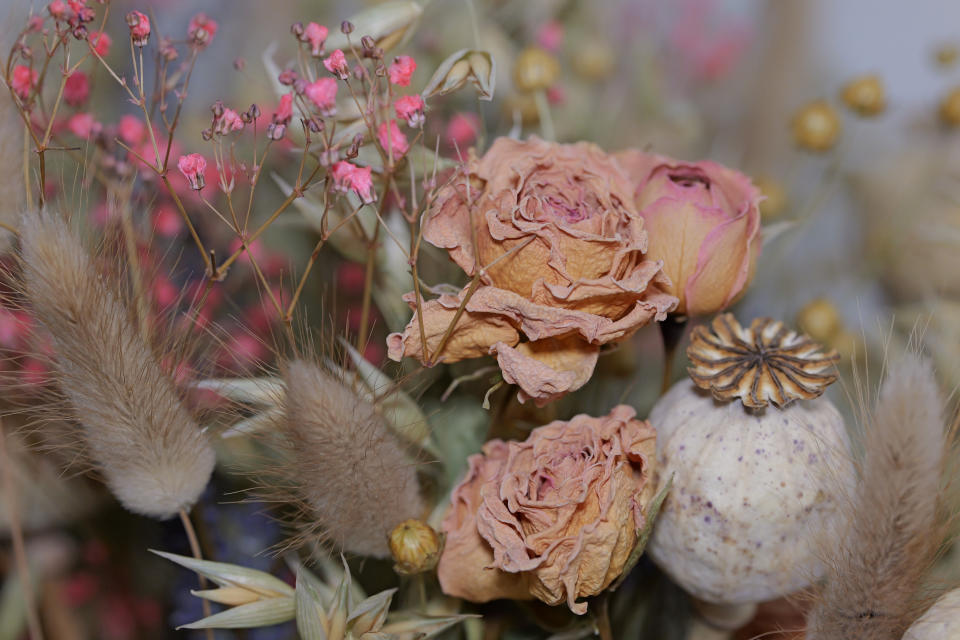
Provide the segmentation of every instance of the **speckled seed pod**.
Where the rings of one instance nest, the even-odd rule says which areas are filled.
[[[929,610],[912,624],[903,636],[903,640],[960,640],[960,589],[955,589],[942,595]]]
[[[721,403],[686,379],[676,384],[655,406],[649,419],[657,430],[658,467],[662,482],[673,473],[673,487],[656,522],[648,552],[656,563],[689,593],[705,602],[734,605],[761,602],[802,589],[820,576],[823,571],[814,553],[814,537],[837,527],[841,509],[834,495],[855,477],[844,421],[830,401],[822,397],[796,403],[784,409],[749,410],[739,402]]]

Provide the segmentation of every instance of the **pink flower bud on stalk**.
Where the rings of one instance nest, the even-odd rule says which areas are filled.
[[[126,17],[126,21],[129,27],[133,45],[139,47],[144,47],[148,42],[151,31],[151,27],[149,19],[146,15],[138,11],[130,11]]]
[[[96,122],[92,114],[88,113],[79,113],[72,116],[69,120],[67,125],[72,134],[80,138],[85,139],[89,137],[99,129],[99,125]]]
[[[225,135],[233,131],[238,131],[244,129],[244,122],[236,111],[232,109],[226,108],[220,116],[215,121],[213,132],[218,135]]]
[[[328,30],[326,27],[314,22],[309,22],[303,33],[303,38],[310,44],[311,50],[311,54],[315,57],[319,57],[323,52],[325,41],[328,35]]]
[[[370,167],[361,168],[346,161],[340,161],[333,164],[330,172],[334,182],[334,190],[343,193],[353,190],[366,205],[375,201],[372,186],[372,171]]]
[[[399,86],[409,86],[413,74],[416,68],[416,61],[410,56],[403,55],[396,57],[389,69],[389,76],[390,82]]]
[[[199,48],[205,48],[213,39],[218,29],[218,23],[210,18],[204,13],[199,13],[190,20],[188,27],[188,36],[191,42]]]
[[[21,100],[26,100],[30,95],[38,80],[39,74],[36,70],[24,65],[16,65],[12,71],[11,87]]]
[[[398,158],[404,155],[409,149],[409,144],[406,137],[400,130],[395,120],[393,119],[386,123],[381,123],[378,129],[378,139],[383,149],[391,154],[393,158]]]
[[[410,127],[415,128],[422,126],[425,122],[424,107],[424,101],[420,95],[416,94],[399,98],[395,103],[395,111],[398,118],[405,120]]]
[[[338,87],[336,80],[332,78],[320,78],[314,82],[306,85],[304,93],[317,107],[323,116],[333,116],[336,112],[336,98]]]
[[[349,76],[349,69],[343,51],[339,49],[337,49],[326,59],[323,62],[325,68],[330,72],[337,76],[342,80],[346,80]]]
[[[183,175],[187,180],[191,188],[198,191],[202,189],[205,185],[205,178],[204,174],[207,164],[205,158],[199,154],[198,153],[181,156],[178,161],[178,168]]]
[[[88,41],[95,52],[101,57],[105,57],[109,52],[112,42],[111,38],[108,34],[98,31],[89,33]]]
[[[76,71],[67,77],[64,87],[64,99],[67,104],[74,107],[79,106],[86,102],[89,97],[90,89],[89,80],[87,74],[81,71]]]
[[[48,13],[56,20],[64,20],[67,16],[68,9],[66,3],[61,0],[53,0],[48,6]]]

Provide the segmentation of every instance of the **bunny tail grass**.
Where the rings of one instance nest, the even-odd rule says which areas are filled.
[[[163,520],[192,505],[206,486],[215,463],[214,451],[185,407],[172,380],[163,372],[153,352],[132,324],[125,305],[97,273],[88,254],[63,220],[43,211],[26,215],[21,220],[21,255],[25,293],[35,313],[52,337],[58,382],[82,428],[82,435],[88,454],[119,501],[131,511]]]
[[[296,359],[286,366],[286,412],[283,429],[290,467],[285,473],[292,482],[302,506],[303,517],[309,518],[325,540],[347,551],[363,555],[386,557],[389,553],[387,539],[389,532],[404,520],[423,516],[425,507],[420,495],[414,462],[372,405],[317,365]]]
[[[828,571],[823,592],[817,597],[808,619],[808,638],[819,640],[897,640],[925,606],[924,580],[944,538],[945,530],[939,507],[941,477],[950,443],[943,421],[944,406],[930,364],[916,354],[907,354],[891,364],[875,407],[863,430],[864,450],[859,486],[852,497],[846,529],[834,544],[825,546],[824,555]]]

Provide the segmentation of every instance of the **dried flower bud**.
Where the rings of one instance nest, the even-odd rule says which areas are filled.
[[[211,109],[214,119],[217,120],[223,116],[224,112],[224,106],[222,100],[217,100],[211,107]]]
[[[238,71],[243,71],[245,68],[246,62],[243,57],[238,57],[234,60],[233,65],[234,69]]]
[[[315,22],[310,22],[307,26],[303,33],[303,39],[309,43],[311,48],[311,53],[313,57],[318,57],[323,53],[325,42],[328,36],[328,28]]]
[[[324,67],[342,80],[346,80],[349,75],[349,70],[344,53],[339,49],[335,49],[328,58],[323,61]]]
[[[302,22],[296,22],[291,25],[291,32],[298,40],[302,40],[304,35],[304,26]]]
[[[441,545],[441,539],[437,532],[427,524],[419,520],[413,519],[408,519],[395,527],[389,535],[389,545],[392,557],[396,563],[395,571],[403,575],[415,574],[433,570],[438,562]]]
[[[941,121],[946,125],[950,127],[955,127],[960,126],[960,86],[949,92],[940,103],[939,113]]]
[[[818,298],[805,305],[797,315],[797,325],[802,331],[816,341],[831,345],[843,327],[843,322],[835,305],[829,300],[825,298]]]
[[[138,11],[131,11],[126,16],[126,21],[129,27],[132,41],[135,46],[142,47],[147,45],[151,31],[151,27],[149,19],[146,15]]]
[[[798,146],[807,150],[818,152],[824,152],[833,148],[841,132],[841,122],[835,109],[824,100],[818,100],[803,107],[796,115],[793,121],[793,128],[794,140]]]
[[[612,47],[604,40],[596,39],[587,42],[579,47],[573,59],[573,66],[576,72],[588,80],[599,81],[607,79],[612,73],[616,66],[616,55]]]
[[[286,124],[278,124],[272,123],[268,125],[266,133],[268,138],[275,141],[280,140],[284,137],[286,128]]]
[[[948,43],[937,48],[934,55],[937,65],[943,68],[948,68],[953,66],[960,57],[960,50],[954,45]]]
[[[198,191],[202,189],[205,185],[205,178],[204,174],[206,167],[206,159],[200,154],[194,153],[186,155],[180,157],[178,161],[178,168],[183,175],[187,180],[191,188]]]
[[[298,73],[292,69],[286,69],[280,73],[278,77],[278,81],[283,85],[288,86],[293,85],[299,77]]]
[[[515,62],[513,73],[514,83],[519,90],[531,92],[545,90],[555,83],[559,76],[560,69],[557,60],[549,53],[537,47],[529,47],[520,53]]]
[[[361,46],[366,50],[372,50],[376,48],[376,42],[370,35],[366,35],[361,38]]]
[[[866,75],[855,78],[845,85],[841,93],[841,98],[848,108],[863,117],[869,117],[881,114],[886,109],[886,102],[884,86],[880,78],[875,75]]]
[[[344,20],[341,24],[340,29],[343,34],[348,35],[352,33],[354,29],[353,25],[349,20]]]
[[[259,118],[261,114],[261,110],[257,104],[251,104],[250,108],[248,109],[247,113],[252,120],[255,120]]]

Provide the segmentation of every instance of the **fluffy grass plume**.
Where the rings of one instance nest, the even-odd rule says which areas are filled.
[[[387,535],[394,527],[406,519],[423,517],[425,509],[420,493],[414,462],[374,407],[337,379],[316,365],[302,360],[294,360],[285,367],[286,403],[282,431],[289,467],[283,471],[296,494],[301,513],[298,519],[306,537],[317,534],[325,541],[347,551],[363,555],[385,557],[389,554]]]
[[[163,372],[153,351],[136,329],[121,298],[96,271],[88,254],[63,220],[46,212],[26,214],[21,220],[21,255],[25,293],[36,315],[51,336],[58,383],[82,429],[85,450],[121,503],[133,512],[164,519],[192,506],[206,485],[215,463],[214,451],[185,406],[171,378]]]
[[[908,354],[891,364],[873,411],[864,424],[861,477],[856,493],[852,496],[846,528],[834,543],[825,545],[824,554],[828,571],[824,588],[815,601],[808,620],[808,637],[817,640],[865,640],[898,639],[929,602],[923,584],[946,533],[940,507],[942,471],[950,443],[943,416],[944,407],[931,366],[917,354]]]

